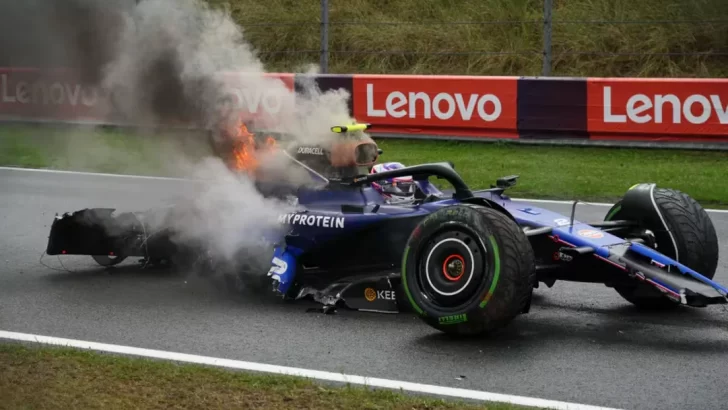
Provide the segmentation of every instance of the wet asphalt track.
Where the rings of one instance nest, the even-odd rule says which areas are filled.
[[[305,312],[309,304],[285,303],[271,297],[231,298],[205,280],[182,277],[178,272],[138,270],[130,260],[108,273],[86,257],[66,257],[62,262],[75,273],[64,272],[56,256],[42,259],[52,270],[38,263],[54,213],[101,206],[144,210],[181,194],[186,182],[0,170],[0,330],[37,334],[314,369],[605,406],[640,409],[716,409],[728,407],[728,311],[723,308],[686,309],[671,315],[640,314],[611,290],[599,285],[557,283],[553,289],[538,288],[531,314],[519,317],[505,333],[488,339],[463,341],[450,340],[411,316],[347,312],[327,316]],[[712,213],[721,241],[722,258],[716,280],[728,284],[728,213]],[[580,206],[577,218],[582,220],[601,219],[606,211],[604,207]],[[569,212],[566,205],[540,204],[556,211]]]

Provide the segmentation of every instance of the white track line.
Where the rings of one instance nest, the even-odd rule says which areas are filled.
[[[508,403],[519,405],[564,410],[617,410],[609,408],[573,403],[463,389],[376,378],[369,378],[361,376],[257,363],[172,352],[92,342],[37,335],[4,331],[0,331],[0,339],[55,345],[113,353],[190,363],[251,371],[295,376],[313,379],[398,390],[464,399]]]
[[[0,170],[39,172],[65,174],[72,174],[90,176],[115,177],[120,178],[131,178],[157,180],[193,181],[200,181],[202,180],[168,177],[145,176],[139,175],[119,174],[97,173],[92,172],[70,171],[59,170],[13,167],[6,167],[0,166]],[[518,198],[511,198],[512,200],[520,202],[545,203],[569,205],[574,201],[562,200],[550,200],[540,199]],[[588,205],[604,207],[610,207],[614,204],[595,202],[587,202],[580,205]],[[716,209],[706,209],[707,212],[720,213],[728,213],[728,210]]]
[[[168,177],[122,174],[96,173],[92,172],[72,171],[48,169],[25,168],[17,167],[0,167],[0,170],[34,172],[42,173],[63,174],[106,177],[125,178],[160,180],[190,181],[192,180],[181,178]]]

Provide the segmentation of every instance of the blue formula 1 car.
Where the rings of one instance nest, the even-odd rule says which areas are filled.
[[[521,202],[514,202],[503,192],[517,183],[517,176],[502,177],[490,189],[472,190],[449,162],[404,166],[397,163],[376,163],[382,152],[371,139],[344,139],[325,146],[296,146],[282,154],[319,184],[313,188],[258,181],[258,190],[266,196],[295,199],[297,210],[279,217],[280,227],[269,248],[273,256],[255,270],[255,278],[273,282],[273,291],[288,299],[313,297],[326,313],[339,306],[362,311],[389,312],[411,311],[439,331],[461,335],[485,333],[504,327],[518,315],[529,312],[533,290],[542,282],[551,287],[557,280],[600,283],[613,288],[625,299],[642,308],[669,309],[684,305],[696,307],[728,303],[728,289],[712,280],[718,264],[718,239],[708,214],[688,194],[647,183],[633,185],[602,220],[586,223],[564,215]],[[170,232],[150,237],[144,214],[125,213],[113,215],[113,209],[88,209],[56,217],[50,232],[47,254],[90,254],[102,265],[114,264],[129,256],[143,257],[143,263],[160,263],[165,260],[197,260],[205,246],[175,243]],[[331,129],[347,135],[362,135],[368,125],[358,124]],[[241,281],[251,276],[239,266],[225,274]],[[451,185],[450,191],[439,190],[430,178],[442,179]]]

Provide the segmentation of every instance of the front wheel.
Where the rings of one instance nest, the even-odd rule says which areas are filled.
[[[504,327],[526,308],[532,294],[535,275],[533,251],[527,238],[517,224],[505,214],[487,207],[465,204],[442,208],[427,217],[414,229],[404,251],[401,276],[406,296],[416,314],[429,325],[445,333],[467,335],[487,333]]]
[[[652,184],[639,184],[631,188],[644,190],[645,194],[640,207],[619,200],[608,212],[604,220],[634,220],[640,222],[640,230],[650,230],[655,235],[654,248],[663,254],[693,269],[710,279],[714,277],[717,268],[719,253],[719,243],[715,229],[709,216],[699,203],[685,193],[675,189],[657,188]],[[626,300],[640,308],[654,310],[672,309],[678,307],[679,303],[669,299],[652,286],[635,280],[633,284],[615,286],[615,290]]]

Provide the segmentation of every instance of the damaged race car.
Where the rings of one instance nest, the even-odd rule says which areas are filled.
[[[327,313],[340,306],[354,310],[397,313],[408,310],[439,331],[460,335],[482,334],[505,327],[516,317],[530,310],[533,291],[541,282],[550,287],[559,280],[602,284],[614,289],[622,297],[638,307],[667,310],[681,306],[701,307],[728,303],[728,288],[713,281],[718,262],[718,237],[708,214],[694,199],[682,192],[646,183],[633,185],[600,221],[583,222],[575,219],[576,200],[568,216],[509,198],[504,192],[517,183],[517,175],[501,177],[488,189],[472,190],[448,161],[408,166],[397,163],[377,163],[383,151],[365,134],[369,124],[355,124],[331,128],[343,138],[320,146],[295,146],[283,152],[290,164],[303,170],[318,186],[294,187],[258,180],[258,190],[269,197],[295,197],[297,210],[279,217],[281,230],[272,234],[270,266],[256,268],[258,277],[272,282],[273,291],[286,299],[314,298]],[[158,263],[199,253],[199,248],[174,246],[167,233],[150,237],[143,214],[113,214],[113,209],[88,209],[57,216],[49,232],[48,255],[91,255],[102,265],[114,264],[126,257],[141,257],[144,263]],[[447,181],[450,189],[438,188],[432,178]],[[250,272],[232,274],[249,278]]]

